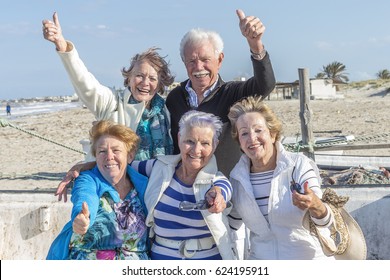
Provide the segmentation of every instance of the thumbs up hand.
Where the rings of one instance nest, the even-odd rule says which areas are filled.
[[[53,21],[48,20],[44,20],[42,21],[42,25],[43,37],[47,40],[55,44],[56,46],[57,51],[65,52],[67,49],[67,45],[66,41],[63,36],[61,27],[57,13],[55,12],[53,15]]]
[[[74,233],[80,234],[82,235],[86,233],[89,227],[90,223],[90,213],[88,208],[88,204],[85,202],[83,202],[81,211],[75,218],[72,225]]]
[[[265,31],[265,27],[258,17],[252,16],[246,16],[242,10],[238,9],[236,13],[239,19],[239,26],[242,34],[247,40],[251,50],[254,53],[260,53],[264,47],[261,41],[261,39]]]

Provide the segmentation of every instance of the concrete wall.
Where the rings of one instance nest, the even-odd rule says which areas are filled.
[[[0,260],[40,260],[45,259],[49,248],[52,242],[63,227],[70,218],[72,203],[70,202],[65,203],[57,201],[57,197],[52,193],[16,192],[0,192]]]
[[[311,81],[310,79],[311,92],[311,96],[316,99],[323,99],[336,98],[336,89],[332,82],[332,80],[322,79],[312,79]]]
[[[56,197],[51,193],[23,192],[6,192],[2,191],[0,195],[0,260],[38,260],[45,259],[49,248],[54,239],[69,219],[72,205],[71,202],[64,203],[58,202]],[[361,227],[365,235],[368,249],[368,259],[382,259],[390,260],[390,187],[358,187],[334,188],[339,195],[345,195],[351,197],[345,207],[357,221]]]
[[[310,79],[310,83],[311,97],[313,99],[330,99],[343,98],[342,94],[337,96],[336,87],[331,79]],[[299,92],[300,88],[298,87],[294,89],[293,95],[295,98],[299,98]]]

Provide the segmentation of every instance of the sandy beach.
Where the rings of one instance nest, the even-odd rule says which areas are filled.
[[[1,160],[0,167],[0,189],[12,189],[16,190],[27,189],[51,189],[55,190],[60,180],[71,166],[80,161],[84,160],[84,155],[80,153],[7,126],[8,127],[0,127],[0,156]],[[312,124],[315,137],[330,137],[340,135],[353,135],[357,137],[363,137],[380,135],[384,133],[390,133],[388,110],[390,106],[390,94],[381,88],[371,90],[360,90],[345,92],[343,99],[323,100],[310,100],[310,107],[312,114]],[[22,117],[12,120],[12,124],[37,134],[45,138],[77,150],[82,151],[80,140],[87,139],[89,130],[95,118],[90,111],[81,107],[79,108]],[[300,107],[299,100],[271,100],[267,102],[275,111],[284,123],[284,136],[295,136],[300,133],[301,127],[299,115]],[[380,155],[390,156],[390,149],[379,149],[381,150],[351,151],[347,153],[358,155]],[[382,138],[375,138],[369,143],[388,143],[390,139]]]

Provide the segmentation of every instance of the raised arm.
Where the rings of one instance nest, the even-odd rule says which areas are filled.
[[[255,95],[260,95],[264,98],[270,94],[275,87],[276,81],[270,58],[268,53],[265,48],[262,40],[265,30],[265,26],[259,18],[254,16],[246,16],[242,10],[237,10],[236,13],[239,20],[239,27],[242,35],[246,38],[250,51],[252,60],[254,76],[243,83],[239,83],[237,91],[237,98],[240,99],[246,96]]]
[[[53,43],[56,47],[57,52],[61,59],[76,93],[80,99],[96,117],[97,120],[108,119],[116,121],[114,116],[118,103],[118,95],[108,87],[101,84],[87,68],[81,59],[73,43],[65,39],[62,33],[62,30],[57,13],[53,13],[53,20],[43,20],[42,23],[43,37],[47,40]]]

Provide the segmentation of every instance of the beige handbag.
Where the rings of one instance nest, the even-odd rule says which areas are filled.
[[[365,260],[367,256],[367,249],[364,235],[360,227],[353,217],[343,208],[343,207],[350,197],[338,196],[334,190],[330,188],[326,188],[322,197],[322,201],[328,205],[328,210],[331,209],[334,222],[330,228],[331,232],[330,238],[321,235],[319,227],[314,224],[310,217],[310,214],[307,212],[303,220],[303,226],[319,239],[325,255],[329,256],[333,256],[338,260]]]

